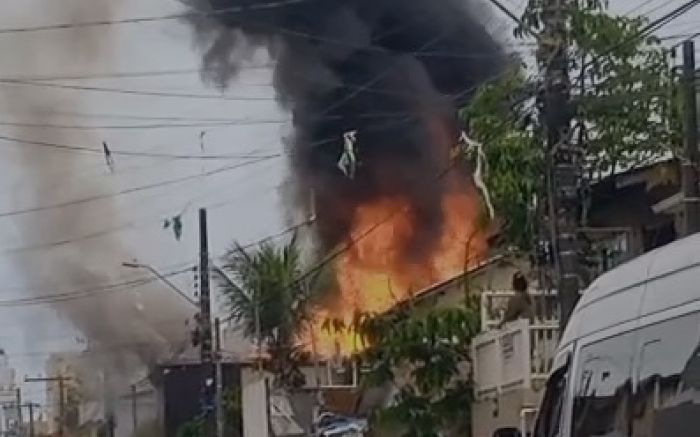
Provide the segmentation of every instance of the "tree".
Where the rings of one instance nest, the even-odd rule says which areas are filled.
[[[205,420],[201,418],[195,418],[188,422],[187,422],[180,427],[177,432],[177,437],[203,437],[206,435],[205,430]]]
[[[317,285],[319,274],[309,276],[303,271],[300,252],[294,239],[279,248],[271,243],[264,243],[253,249],[247,249],[235,243],[225,256],[224,271],[230,275],[232,281],[221,280],[222,292],[227,304],[231,319],[240,324],[246,337],[255,342],[268,354],[269,360],[265,363],[281,385],[289,387],[297,386],[303,383],[297,364],[300,352],[297,337],[308,317],[310,303]]]
[[[574,124],[571,134],[575,142],[583,146],[585,178],[589,183],[673,155],[680,145],[680,122],[673,75],[669,63],[669,55],[655,37],[639,37],[647,19],[609,15],[605,3],[598,0],[581,0],[567,10],[571,46],[569,57],[573,80],[571,90],[575,108]],[[525,249],[531,246],[535,219],[533,199],[544,191],[547,154],[544,148],[538,111],[537,85],[527,80],[522,68],[506,73],[500,80],[485,85],[462,112],[472,137],[484,145],[488,170],[486,181],[499,216],[504,220],[503,230],[508,242]],[[542,31],[543,0],[530,0],[522,22],[534,34]],[[516,29],[516,35],[524,36],[524,26]]]
[[[400,311],[380,316],[363,316],[360,321],[358,331],[363,343],[368,347],[361,358],[372,368],[366,382],[372,385],[394,384],[398,390],[390,406],[377,412],[375,419],[379,425],[397,427],[395,434],[407,437],[435,437],[447,435],[469,435],[471,426],[470,410],[473,394],[469,370],[463,366],[471,361],[469,356],[471,341],[479,327],[478,312],[471,309],[454,309],[434,310],[421,317],[413,316],[409,311]]]

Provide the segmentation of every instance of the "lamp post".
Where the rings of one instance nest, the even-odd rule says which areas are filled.
[[[189,303],[196,308],[199,309],[200,307],[198,303],[179,288],[163,275],[151,266],[146,264],[135,262],[123,262],[122,265],[123,267],[135,269],[143,269],[147,270],[164,283],[172,290],[183,298]]]

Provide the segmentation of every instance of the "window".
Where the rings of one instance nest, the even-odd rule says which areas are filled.
[[[640,332],[639,344],[638,385],[634,399],[632,419],[632,435],[636,437],[674,437],[697,436],[700,423],[700,315],[693,314],[669,320],[643,328]]]
[[[632,392],[631,369],[634,353],[634,334],[626,333],[585,346],[581,350],[575,378],[572,429],[572,437],[615,436],[628,436],[630,428],[629,418]]]
[[[558,435],[561,419],[561,415],[564,403],[565,397],[569,364],[569,356],[567,355],[559,358],[559,363],[555,362],[554,368],[556,369],[549,378],[544,396],[535,426],[534,437],[553,437]]]

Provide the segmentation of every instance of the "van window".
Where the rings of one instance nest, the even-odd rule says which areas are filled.
[[[641,329],[639,339],[638,384],[633,406],[632,423],[632,435],[642,437],[674,437],[697,436],[700,423],[700,315],[694,314],[669,320]]]
[[[562,357],[559,363],[555,362],[553,367],[556,369],[551,374],[548,380],[545,392],[535,426],[534,437],[553,437],[558,436],[560,427],[562,410],[564,405],[568,375],[569,365],[569,356],[567,355]]]
[[[574,380],[575,387],[573,407],[572,437],[615,436],[628,436],[630,431],[629,418],[632,390],[631,370],[634,353],[634,337],[631,332],[582,347]]]

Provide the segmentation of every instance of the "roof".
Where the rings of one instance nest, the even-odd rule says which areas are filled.
[[[566,344],[575,338],[648,314],[700,299],[700,289],[693,286],[700,277],[700,269],[696,272],[693,268],[700,267],[700,234],[696,234],[674,242],[636,258],[604,274],[594,281],[589,288],[585,290],[572,316],[562,339],[562,344]]]
[[[472,267],[468,270],[441,282],[435,284],[416,293],[413,297],[413,302],[415,303],[431,297],[440,294],[449,289],[454,285],[458,284],[463,281],[466,277],[477,273],[494,264],[505,260],[507,256],[500,254],[489,258]]]

